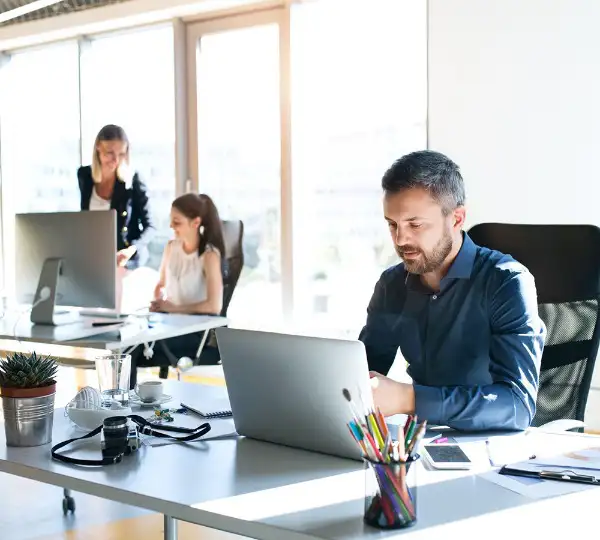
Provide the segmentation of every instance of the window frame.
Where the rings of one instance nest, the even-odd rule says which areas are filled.
[[[189,188],[197,193],[201,185],[201,173],[199,169],[198,144],[197,72],[196,64],[201,38],[206,35],[267,24],[276,24],[279,29],[279,63],[280,77],[279,86],[280,108],[280,163],[281,249],[281,306],[284,325],[292,321],[294,306],[293,265],[293,232],[291,158],[291,148],[290,51],[290,6],[286,5],[258,12],[230,16],[207,21],[194,22],[187,25],[186,29],[187,39],[186,59],[188,128],[187,137],[188,170],[190,174]]]

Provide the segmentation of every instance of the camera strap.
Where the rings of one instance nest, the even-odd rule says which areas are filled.
[[[139,415],[128,415],[127,418],[131,419],[138,427],[140,433],[161,438],[171,439],[180,442],[188,442],[193,441],[207,434],[212,429],[209,423],[202,424],[196,428],[188,428],[164,425],[158,426],[149,422]],[[82,459],[74,458],[58,453],[59,450],[76,441],[88,439],[97,435],[103,430],[103,424],[84,436],[73,438],[54,445],[51,450],[52,459],[66,463],[78,465],[97,466],[108,465],[118,463],[122,460],[123,454],[120,454],[113,458],[104,458],[95,460],[91,459]],[[160,431],[167,431],[177,433],[187,434],[186,436],[177,437]]]

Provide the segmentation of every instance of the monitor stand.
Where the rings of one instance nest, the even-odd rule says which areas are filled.
[[[62,268],[63,259],[59,258],[50,258],[45,260],[32,306],[31,313],[31,322],[35,324],[55,326],[74,323],[80,318],[77,312],[62,310],[56,310],[56,298],[57,290]],[[43,296],[41,291],[45,288],[49,291],[49,296],[44,300],[40,300]]]

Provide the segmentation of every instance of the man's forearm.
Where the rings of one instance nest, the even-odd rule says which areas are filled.
[[[509,384],[497,383],[485,386],[461,387],[437,387],[414,385],[415,395],[415,411],[422,419],[427,419],[430,424],[445,425],[460,430],[470,431],[485,430],[523,430],[529,427],[535,413],[535,407],[533,403],[526,404],[517,393]]]

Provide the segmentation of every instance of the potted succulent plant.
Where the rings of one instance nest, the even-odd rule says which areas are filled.
[[[16,353],[0,361],[0,393],[2,401],[5,424],[6,441],[8,446],[38,446],[51,442],[52,434],[56,382],[55,378],[58,366],[55,359],[49,356],[42,356],[34,353]]]

